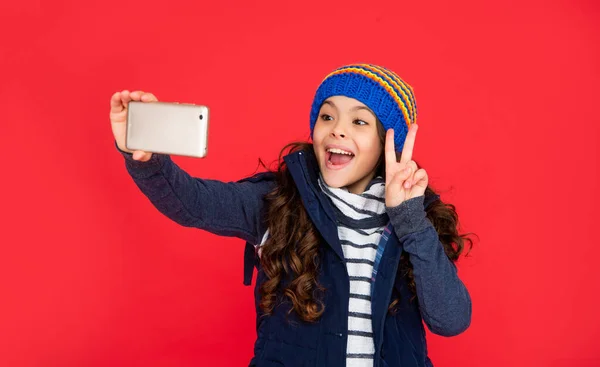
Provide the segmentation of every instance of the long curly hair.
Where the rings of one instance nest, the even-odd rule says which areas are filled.
[[[261,247],[260,265],[266,277],[259,290],[261,296],[260,307],[264,315],[270,315],[279,302],[289,301],[293,306],[288,313],[295,311],[300,318],[307,322],[316,322],[324,311],[325,306],[321,298],[325,289],[318,281],[318,272],[320,264],[320,244],[323,240],[308,215],[302,203],[301,198],[291,175],[283,159],[285,155],[298,151],[313,152],[313,145],[308,142],[292,142],[281,149],[276,169],[271,171],[276,175],[277,186],[265,196],[267,209],[266,218],[270,236]],[[467,246],[470,253],[474,242],[468,237],[471,233],[459,234],[457,228],[459,223],[455,205],[447,204],[438,199],[431,203],[426,210],[426,215],[435,227],[446,254],[451,261],[456,262]],[[399,275],[407,277],[408,286],[412,294],[411,303],[416,297],[416,287],[412,267],[407,254],[403,252],[398,269]],[[383,149],[376,170],[376,175],[385,177],[385,163]],[[396,313],[399,302],[399,292],[394,292],[395,296],[388,308],[389,313]],[[383,145],[385,138],[385,131],[382,124],[378,121],[378,134]],[[425,196],[435,195],[436,192],[429,184],[425,192]],[[268,169],[264,163],[260,161],[263,167]],[[400,153],[396,153],[399,160]]]

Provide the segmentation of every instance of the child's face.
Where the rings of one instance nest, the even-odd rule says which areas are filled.
[[[347,187],[350,192],[358,194],[362,193],[373,178],[379,158],[383,151],[383,146],[378,133],[376,116],[367,106],[355,99],[343,96],[334,96],[327,99],[321,107],[313,132],[313,143],[320,170],[327,185],[338,188]]]

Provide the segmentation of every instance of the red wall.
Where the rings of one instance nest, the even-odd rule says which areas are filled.
[[[0,4],[0,147],[1,151],[0,366],[247,366],[255,337],[252,287],[242,286],[242,241],[181,227],[159,214],[133,184],[113,143],[108,117],[110,94],[123,89],[153,91],[160,100],[208,104],[213,110],[207,159],[175,158],[192,175],[231,181],[253,173],[259,157],[271,162],[285,143],[308,136],[308,114],[313,93],[326,72],[345,63],[361,61],[382,64],[394,70],[414,87],[420,111],[415,157],[424,167],[444,200],[457,206],[463,230],[475,232],[480,238],[471,257],[460,262],[460,273],[473,297],[473,324],[464,334],[450,339],[429,334],[430,354],[436,366],[600,366],[598,299],[598,180],[600,7],[595,1],[425,2],[304,1],[302,6],[280,1],[255,8],[248,1],[126,2],[108,0],[92,5],[87,2],[18,2]]]

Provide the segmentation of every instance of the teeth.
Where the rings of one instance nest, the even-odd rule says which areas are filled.
[[[328,152],[339,154],[343,154],[352,156],[354,155],[350,152],[345,151],[340,149],[334,148],[329,148],[331,149],[327,149],[327,153]]]

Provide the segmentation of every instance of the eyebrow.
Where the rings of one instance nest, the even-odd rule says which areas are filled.
[[[328,100],[327,100],[322,103],[324,104],[322,105],[327,104],[337,109],[337,108],[334,103]]]
[[[349,110],[352,111],[365,110],[369,112],[374,116],[376,117],[375,113],[369,108],[366,106],[355,106]],[[327,104],[331,106],[336,109],[337,109],[337,106],[331,101],[327,100],[323,102],[323,104]]]

